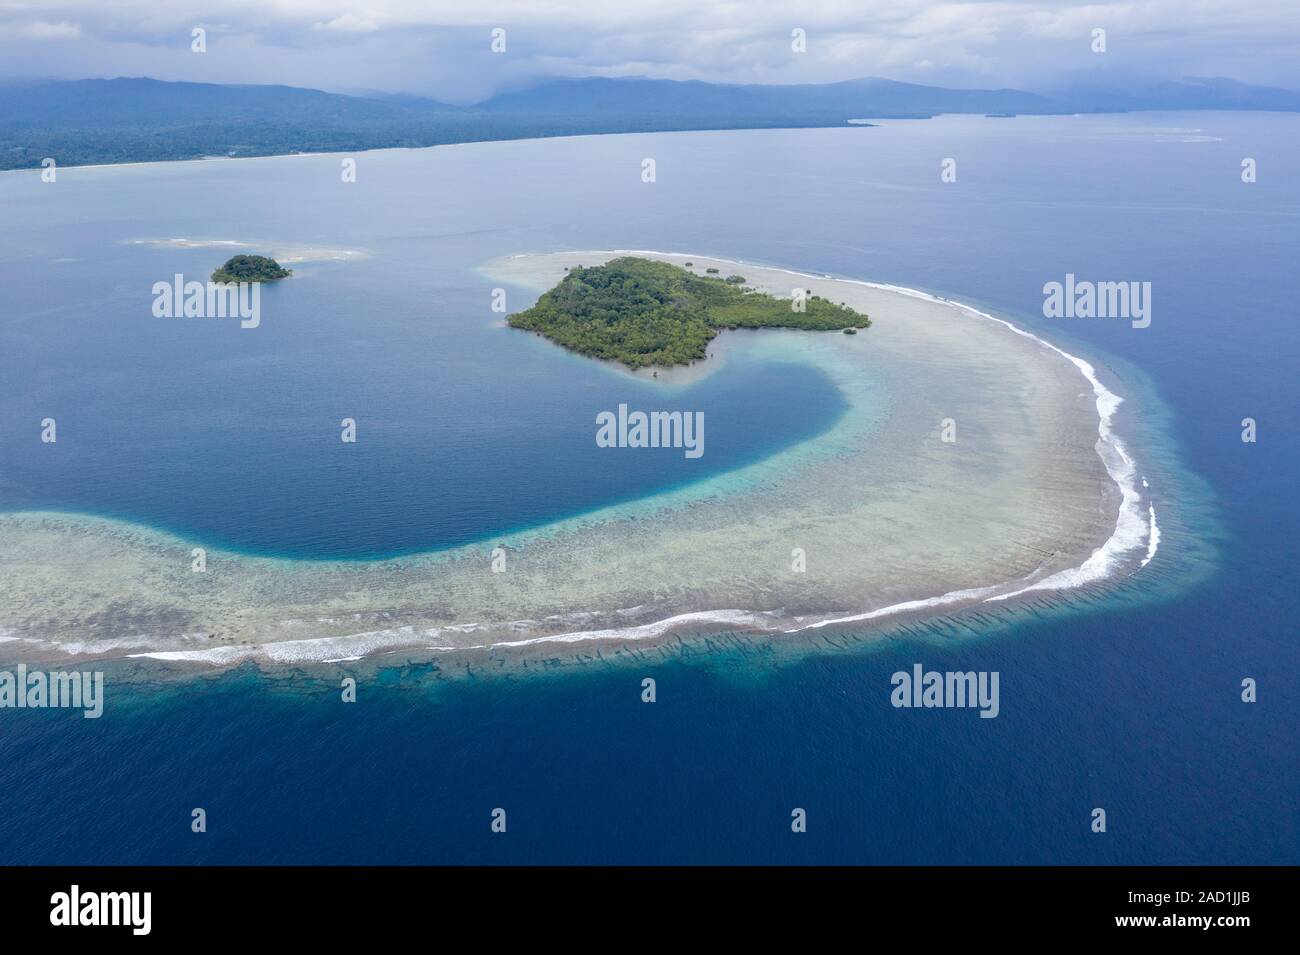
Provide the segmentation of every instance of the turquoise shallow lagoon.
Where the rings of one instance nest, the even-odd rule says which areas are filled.
[[[190,225],[133,212],[127,228],[118,217],[126,210],[151,207],[152,179],[136,176],[131,197],[113,180],[127,170],[68,171],[67,191],[38,195],[77,223],[61,253],[39,246],[5,262],[14,319],[7,327],[1,509],[55,509],[122,518],[244,553],[316,559],[377,558],[447,547],[556,519],[737,468],[826,429],[844,408],[832,385],[807,365],[738,355],[723,378],[702,380],[669,396],[673,407],[703,410],[714,423],[706,457],[689,462],[680,455],[602,456],[592,440],[592,409],[661,400],[663,388],[617,376],[589,362],[566,361],[507,328],[491,309],[491,288],[473,270],[490,255],[515,246],[415,236],[406,241],[377,210],[374,236],[350,220],[328,239],[374,249],[364,259],[296,262],[293,284],[262,290],[263,325],[245,330],[235,321],[169,321],[152,316],[152,285],[178,273],[200,281],[231,252],[225,245],[182,246],[131,241],[135,235],[165,236],[216,221],[200,211]],[[252,200],[221,221],[259,249],[258,236],[300,236],[307,225],[284,220],[255,223],[263,202]],[[177,184],[178,195],[246,187],[201,185],[205,176],[272,172],[300,184],[303,171],[255,163],[187,169],[200,181]],[[56,449],[32,442],[23,422],[32,415],[59,420],[62,434]],[[77,177],[104,177],[102,221],[84,205]],[[408,210],[412,230],[447,215],[432,204]],[[342,446],[340,421],[358,420],[359,443]],[[315,190],[283,201],[312,209],[321,201]],[[366,214],[376,199],[359,188],[354,211]],[[788,381],[789,392],[773,392],[772,379]],[[741,427],[758,414],[764,428]],[[374,157],[375,165],[408,157]]]
[[[348,660],[373,653],[522,650],[531,653],[600,642],[653,641],[719,626],[767,633],[784,644],[827,626],[1017,599],[1020,594],[1069,590],[1140,570],[1157,552],[1156,509],[1133,452],[1113,431],[1113,416],[1121,401],[1088,364],[995,317],[915,292],[694,255],[645,252],[700,271],[743,272],[755,293],[790,296],[791,282],[875,317],[868,335],[772,331],[725,334],[704,367],[664,371],[670,391],[684,393],[702,375],[725,376],[736,354],[809,365],[832,381],[846,410],[829,431],[747,466],[623,504],[462,547],[383,562],[287,560],[211,550],[195,572],[190,541],[120,522],[39,512],[21,513],[3,523],[4,559],[13,570],[0,623],[13,633],[11,652],[146,653],[158,659],[226,665],[251,656],[280,663]],[[582,261],[603,262],[619,253],[585,252],[503,257],[480,270],[491,279],[540,292]],[[682,453],[685,449],[605,448],[606,458]],[[740,430],[761,430],[763,418],[755,413]],[[767,387],[777,393],[792,384],[773,375]]]
[[[149,669],[113,669],[116,694],[98,723],[51,712],[7,713],[0,725],[3,861],[467,861],[1296,862],[1297,769],[1291,721],[1300,674],[1294,640],[1295,453],[1287,413],[1297,402],[1287,263],[1294,259],[1300,198],[1284,176],[1244,186],[1236,176],[1242,154],[1279,169],[1300,138],[1292,116],[1180,115],[1003,120],[945,119],[867,129],[590,138],[361,156],[360,203],[337,182],[337,156],[63,173],[54,199],[19,174],[1,176],[0,264],[9,294],[3,326],[3,503],[8,510],[53,509],[113,515],[252,555],[353,557],[408,553],[539,523],[553,513],[503,510],[493,494],[577,480],[577,459],[537,440],[535,458],[493,470],[452,507],[403,486],[410,473],[455,490],[465,456],[508,447],[514,427],[562,441],[564,393],[601,401],[642,384],[507,331],[489,311],[479,264],[523,249],[674,248],[927,289],[998,313],[1089,359],[1127,400],[1116,421],[1141,455],[1161,517],[1161,551],[1140,574],[1106,587],[896,626],[865,644],[852,625],[826,632],[813,656],[735,637],[669,644],[615,666],[557,658],[547,680],[516,671],[488,681],[441,679],[492,667],[423,661],[320,673],[237,671],[171,683]],[[254,332],[158,326],[138,300],[175,265],[203,274],[219,251],[131,243],[177,237],[365,251],[365,259],[301,261],[292,287],[298,300]],[[718,390],[709,414],[747,415],[764,396],[771,436],[750,430],[710,480],[835,429],[845,411],[833,382],[804,361],[784,362],[772,391],[773,356],[754,353],[692,387]],[[1151,328],[1041,318],[1041,285],[1066,273],[1153,282],[1156,310]],[[996,721],[965,711],[907,712],[888,706],[889,674],[918,662],[935,669],[999,670],[1003,705]],[[310,468],[309,434],[333,451],[341,411],[320,408],[326,393],[341,406],[387,402],[401,426],[360,418],[392,467]],[[683,460],[667,454],[657,473],[592,478],[568,514],[681,484]],[[188,838],[188,807],[204,803],[224,822],[205,843]],[[524,840],[490,842],[485,813],[503,803]],[[36,427],[50,413],[60,418],[59,464],[40,458]],[[500,406],[472,427],[457,418],[466,388]],[[336,681],[345,671],[363,674],[363,703],[340,705]],[[808,838],[792,841],[787,822],[791,805],[810,809]],[[939,159],[959,157],[959,189],[938,183]],[[1107,806],[1112,829],[1100,838],[1086,828],[1092,807]],[[660,181],[649,188],[635,175],[644,154],[657,157]],[[1239,421],[1248,414],[1261,421],[1261,442],[1243,446]],[[643,675],[659,679],[659,703],[639,702]],[[1260,703],[1239,702],[1242,677],[1259,680]],[[278,474],[270,500],[251,473]]]

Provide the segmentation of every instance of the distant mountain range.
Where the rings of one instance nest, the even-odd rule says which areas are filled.
[[[1073,111],[1067,106],[1039,95],[1010,89],[988,90],[957,90],[869,78],[819,85],[732,85],[647,79],[580,78],[552,80],[521,92],[498,95],[476,108],[492,112],[532,112],[591,115],[628,114],[659,117],[681,116],[812,117],[837,125],[854,118],[928,117],[941,113],[1056,113]]]
[[[1217,78],[1192,78],[1123,91],[1081,90],[1045,95],[1012,89],[951,89],[869,78],[826,84],[784,85],[736,85],[634,78],[591,78],[549,80],[469,106],[455,106],[412,95],[347,95],[293,87],[178,83],[139,78],[12,82],[0,85],[0,168],[36,167],[49,155],[64,165],[381,148],[592,133],[706,129],[839,126],[857,118],[925,118],[944,113],[1009,115],[1123,111],[1216,109],[1300,111],[1300,93]]]
[[[1152,110],[1230,110],[1300,112],[1300,92],[1279,88],[1247,84],[1224,78],[1189,77],[1179,81],[1168,81],[1145,85],[1122,93],[1100,90],[1075,89],[1061,96],[1074,107],[1073,112],[1102,112]]]

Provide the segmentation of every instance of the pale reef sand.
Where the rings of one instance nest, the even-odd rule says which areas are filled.
[[[691,378],[714,372],[733,348],[818,365],[843,392],[849,409],[829,431],[745,468],[645,499],[467,546],[385,561],[310,561],[252,557],[208,549],[206,574],[190,572],[191,541],[126,522],[40,511],[0,515],[0,659],[43,658],[70,653],[228,665],[249,658],[275,663],[338,661],[397,651],[405,658],[453,652],[654,643],[684,632],[745,631],[791,642],[828,625],[866,630],[900,614],[921,615],[986,601],[995,606],[1028,590],[1064,590],[1139,570],[1159,537],[1141,474],[1108,423],[1119,401],[1082,361],[990,315],[909,290],[690,255],[636,252],[643,256],[744,275],[752,287],[786,298],[797,286],[869,313],[874,325],[856,335],[778,330],[723,332],[710,349],[717,357],[672,373],[659,372],[666,401]],[[480,270],[492,281],[542,292],[575,264],[596,265],[624,252],[515,255]],[[491,550],[506,548],[507,572],[491,573]],[[956,442],[941,441],[941,421],[956,421]],[[806,553],[806,572],[791,570],[795,547]]]
[[[370,257],[365,250],[298,245],[257,240],[168,238],[130,240],[130,244],[164,248],[187,249],[213,249],[233,254],[248,253],[267,254],[274,258],[282,265],[322,262],[351,261]]]

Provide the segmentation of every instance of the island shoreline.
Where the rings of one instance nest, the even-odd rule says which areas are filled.
[[[1123,399],[1100,383],[1091,364],[1007,321],[967,305],[914,289],[699,255],[638,250],[617,250],[562,254],[583,256],[638,255],[705,260],[808,279],[842,282],[906,296],[952,308],[966,316],[994,322],[1071,362],[1093,389],[1098,420],[1097,453],[1121,496],[1112,531],[1104,543],[1078,564],[1039,578],[1036,571],[1023,578],[896,602],[854,614],[794,615],[795,627],[777,611],[731,609],[688,611],[617,627],[576,628],[513,639],[501,638],[516,625],[539,624],[538,620],[453,625],[444,629],[464,636],[481,630],[499,637],[482,643],[439,644],[431,632],[387,631],[391,641],[385,646],[381,631],[181,650],[137,643],[126,637],[115,647],[66,644],[63,649],[45,640],[43,650],[111,658],[142,658],[169,663],[192,663],[223,668],[251,658],[273,664],[343,663],[397,654],[430,655],[517,652],[529,656],[553,646],[654,646],[681,635],[731,632],[769,637],[847,626],[863,629],[910,617],[923,617],[985,603],[1002,603],[1043,590],[1070,591],[1109,579],[1125,566],[1144,567],[1154,554],[1159,538],[1153,505],[1148,502],[1150,523],[1141,519],[1136,465],[1122,440],[1112,432],[1111,420]],[[0,657],[20,643],[28,650],[38,649],[10,629],[0,644]],[[598,616],[576,610],[571,616],[577,618]],[[639,607],[615,612],[631,613]]]

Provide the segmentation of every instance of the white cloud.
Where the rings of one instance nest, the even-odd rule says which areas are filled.
[[[317,30],[349,32],[372,32],[378,30],[379,26],[371,19],[360,17],[349,12],[326,22],[318,22],[312,25],[312,29]]]
[[[1292,0],[724,0],[243,0],[38,0],[0,0],[0,21],[75,42],[41,45],[41,57],[21,44],[38,36],[0,27],[0,69],[11,75],[140,75],[221,82],[274,82],[334,89],[363,88],[402,90],[464,100],[536,74],[648,75],[739,82],[824,82],[873,75],[957,86],[990,85],[1048,89],[1069,75],[1121,83],[1126,76],[1228,75],[1249,82],[1300,87],[1300,6]],[[189,29],[201,23],[227,26],[203,58],[188,56]],[[496,56],[488,52],[489,31],[499,25],[509,32],[508,54]],[[1104,58],[1090,53],[1091,29],[1105,27],[1109,48]],[[808,53],[792,56],[788,37],[795,26],[807,31]]]
[[[41,20],[34,21],[13,21],[0,23],[0,35],[16,37],[31,40],[64,40],[75,39],[81,36],[81,29],[79,25],[68,21],[52,22]]]

